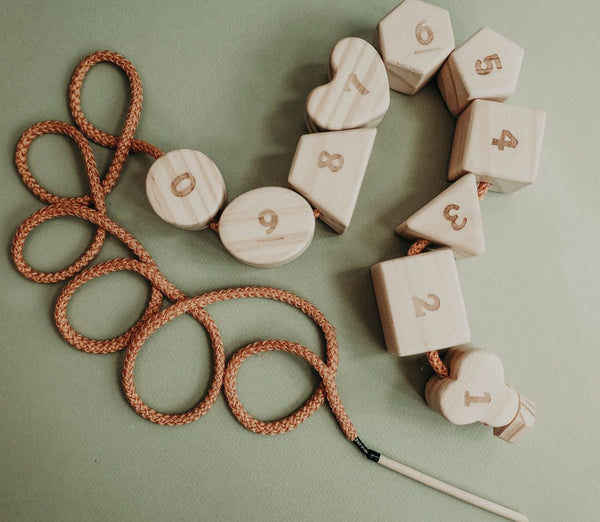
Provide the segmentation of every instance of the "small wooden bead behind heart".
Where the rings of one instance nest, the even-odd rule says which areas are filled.
[[[314,89],[307,98],[306,113],[307,126],[310,131],[350,129],[364,127],[376,127],[383,118],[390,104],[389,83],[384,63],[373,46],[361,38],[350,37],[340,40],[333,48],[330,59],[330,82]]]

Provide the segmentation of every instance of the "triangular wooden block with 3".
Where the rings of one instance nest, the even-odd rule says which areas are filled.
[[[411,239],[423,238],[437,244],[452,247],[457,258],[473,257],[483,253],[485,249],[483,230],[480,207],[477,191],[477,182],[474,174],[468,174],[461,178],[397,227],[396,233],[404,237]]]
[[[338,233],[343,233],[349,225],[355,206],[374,142],[377,129],[371,128],[302,135],[300,139],[291,167],[288,180],[289,185],[303,196],[316,208],[320,211],[320,218]]]

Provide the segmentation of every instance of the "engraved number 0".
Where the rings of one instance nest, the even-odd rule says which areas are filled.
[[[434,34],[432,29],[428,26],[424,25],[425,23],[425,19],[419,22],[415,28],[415,35],[417,40],[420,44],[424,46],[428,45],[432,42],[434,38]]]
[[[278,224],[278,216],[273,210],[269,209],[265,209],[259,213],[258,218],[259,223],[264,227],[267,228],[266,234],[270,234],[274,231]]]
[[[340,154],[331,154],[327,151],[324,150],[320,152],[318,159],[318,165],[320,169],[326,167],[333,172],[337,172],[342,168],[344,163],[344,157]]]
[[[484,57],[483,61],[478,59],[475,63],[475,67],[477,74],[482,75],[487,75],[492,72],[495,63],[497,69],[503,69],[502,64],[499,55],[496,53],[491,55]],[[482,65],[485,64],[485,67]]]
[[[358,79],[355,73],[350,73],[345,84],[344,89],[345,91],[349,92],[351,89],[349,84],[353,85],[356,89],[361,95],[366,95],[370,92]]]
[[[459,216],[450,214],[451,211],[454,210],[458,211],[461,207],[455,204],[450,204],[445,207],[443,214],[444,218],[450,221],[453,229],[457,231],[462,229],[467,223],[468,219],[464,216],[461,224],[456,224]]]
[[[426,301],[417,297],[412,298],[414,306],[415,312],[416,317],[422,317],[426,315],[424,310],[433,311],[437,311],[440,307],[440,300],[438,296],[434,294],[427,294],[427,298],[433,301],[431,304]]]
[[[193,175],[187,172],[179,175],[171,182],[170,189],[174,196],[179,197],[184,197],[190,194],[194,189],[196,185],[196,181]],[[189,181],[181,188],[180,186],[184,181]]]
[[[500,151],[504,150],[504,148],[516,148],[518,144],[518,140],[509,130],[503,129],[499,138],[501,139],[493,138],[491,142],[492,146],[497,146]]]

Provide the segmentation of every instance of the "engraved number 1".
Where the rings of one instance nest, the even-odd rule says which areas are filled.
[[[348,93],[351,89],[350,85],[353,85],[356,89],[361,95],[366,95],[370,92],[358,79],[355,73],[350,73],[346,82],[344,89]]]
[[[438,296],[434,294],[427,294],[428,299],[432,300],[432,304],[426,301],[417,297],[412,297],[416,317],[422,317],[426,315],[424,310],[433,311],[437,311],[440,307],[440,300]]]

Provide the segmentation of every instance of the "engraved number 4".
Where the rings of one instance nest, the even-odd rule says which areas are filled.
[[[516,148],[518,144],[517,138],[508,130],[504,129],[501,133],[500,138],[493,138],[491,142],[492,146],[497,146],[498,150],[502,151],[505,147],[508,148]]]

